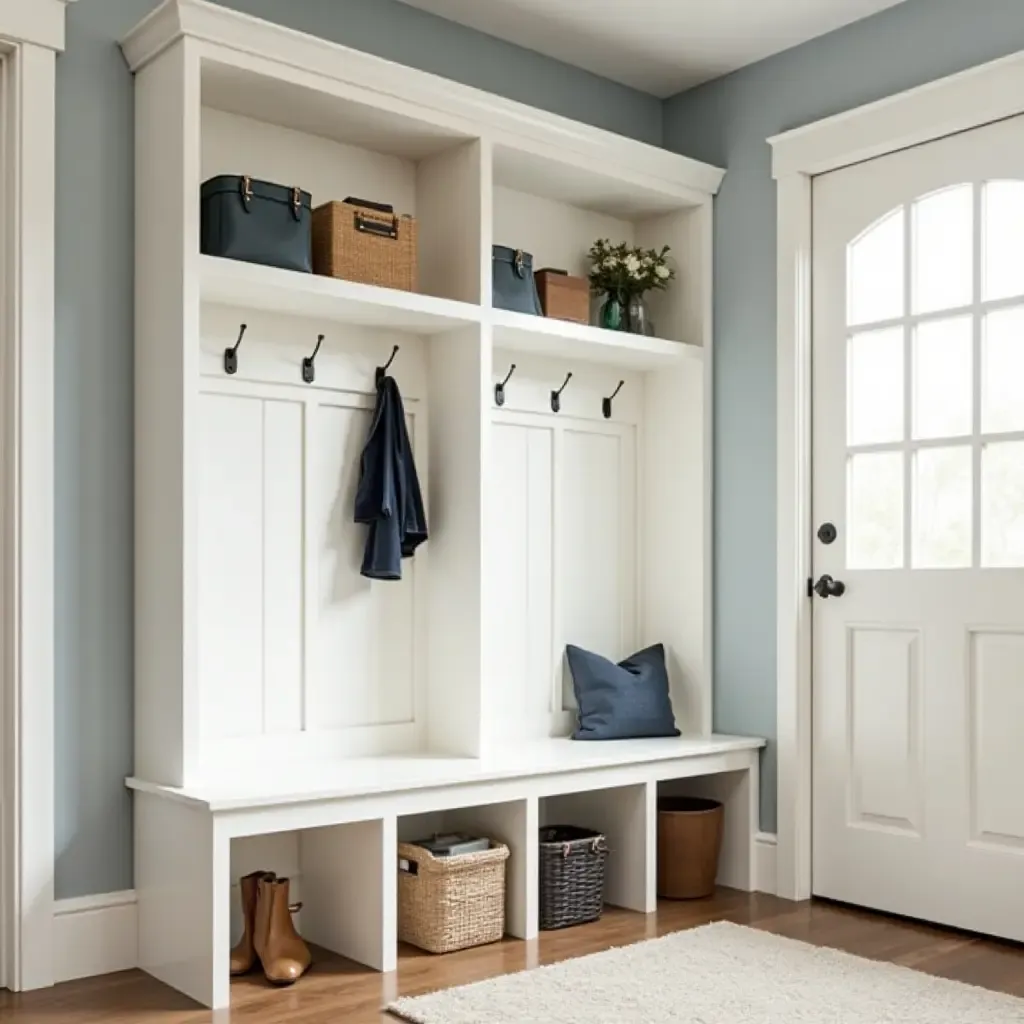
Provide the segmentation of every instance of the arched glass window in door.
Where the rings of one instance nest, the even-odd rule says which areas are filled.
[[[956,185],[925,195],[888,213],[847,246],[847,393],[848,567],[852,569],[942,569],[1024,567],[1024,181],[997,181]]]

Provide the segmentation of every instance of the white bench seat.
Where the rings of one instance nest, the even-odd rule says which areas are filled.
[[[511,747],[481,759],[417,756],[358,758],[265,772],[178,788],[132,778],[127,783],[134,790],[140,966],[210,1008],[226,1007],[230,999],[228,956],[231,944],[232,844],[252,838],[293,833],[304,906],[299,929],[308,940],[379,971],[394,971],[397,961],[397,841],[448,829],[479,830],[508,844],[506,919],[508,934],[530,941],[538,935],[538,829],[549,823],[586,825],[606,833],[610,847],[605,894],[608,903],[648,914],[656,909],[658,794],[675,793],[715,797],[725,803],[725,832],[719,867],[719,882],[748,891],[754,887],[754,841],[758,820],[758,757],[763,739],[714,735],[613,742],[576,742],[559,738]]]

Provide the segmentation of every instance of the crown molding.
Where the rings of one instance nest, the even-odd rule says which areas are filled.
[[[271,62],[282,69],[282,74],[315,75],[326,82],[352,87],[414,105],[427,120],[456,123],[472,134],[514,136],[575,151],[592,166],[629,172],[634,178],[683,189],[695,200],[717,192],[724,174],[722,169],[631,139],[388,60],[202,0],[166,0],[120,41],[130,70],[137,72],[183,38],[203,44],[205,56],[215,56],[231,64],[231,57]]]
[[[63,51],[65,47],[65,27],[66,5],[77,0],[0,0],[0,39],[8,43],[37,45],[57,51]]]

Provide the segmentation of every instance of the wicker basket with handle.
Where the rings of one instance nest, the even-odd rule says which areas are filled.
[[[505,934],[505,866],[510,853],[507,846],[493,841],[489,850],[450,857],[437,857],[422,847],[406,843],[398,844],[399,867],[398,886],[398,939],[433,953],[443,953],[499,941]]]
[[[412,216],[396,215],[390,206],[349,198],[342,202],[329,202],[315,209],[312,216],[312,260],[315,273],[363,283],[410,291],[417,291],[417,222]]]
[[[553,826],[540,829],[540,862],[539,925],[542,930],[557,929],[598,920],[603,913],[605,865],[608,849],[605,836],[598,832],[572,826]]]

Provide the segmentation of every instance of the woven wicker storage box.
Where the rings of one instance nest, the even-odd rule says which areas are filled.
[[[412,216],[396,215],[387,208],[379,208],[352,200],[330,202],[315,209],[312,216],[312,258],[314,273],[363,283],[409,291],[417,291],[417,222]]]
[[[510,853],[507,846],[492,842],[490,850],[451,857],[437,857],[422,847],[400,842],[398,848],[400,867],[398,881],[398,939],[432,953],[444,953],[498,941],[503,938],[505,926],[505,866]]]
[[[553,826],[540,829],[540,860],[539,927],[543,930],[557,929],[598,920],[603,913],[605,864],[608,853],[606,839],[601,833],[572,826]]]

